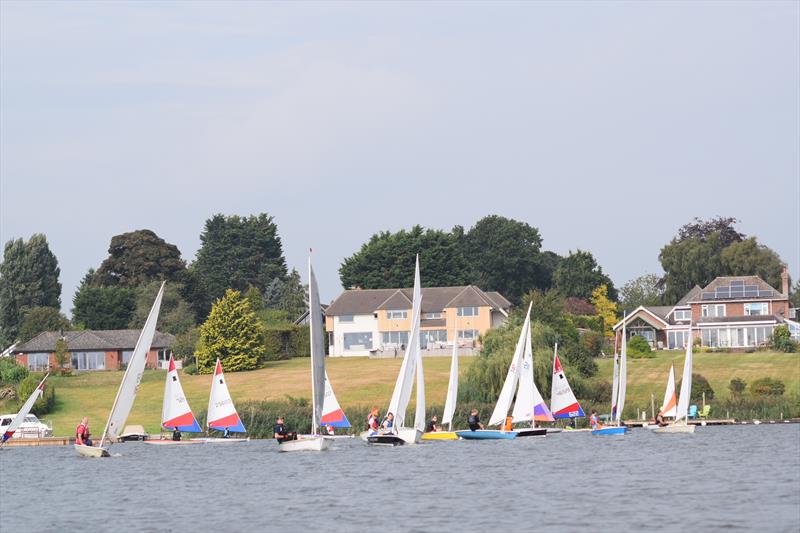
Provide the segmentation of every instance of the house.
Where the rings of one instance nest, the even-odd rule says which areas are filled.
[[[83,330],[63,332],[52,331],[41,333],[32,339],[15,347],[13,351],[17,363],[35,371],[42,371],[58,366],[55,355],[56,341],[63,336],[66,342],[70,358],[67,366],[75,370],[117,370],[127,363],[133,352],[141,330]],[[151,347],[147,355],[146,368],[165,368],[171,353],[170,349],[175,339],[173,335],[156,331]]]
[[[800,325],[795,321],[788,297],[789,287],[788,270],[785,266],[782,275],[782,290],[778,291],[757,276],[734,276],[718,277],[705,287],[695,286],[673,306],[639,307],[613,327],[619,342],[624,321],[628,337],[638,335],[644,337],[654,349],[684,349],[688,340],[700,339],[700,346],[716,348],[746,349],[764,345],[769,342],[776,325],[787,324],[795,340],[800,338]]]
[[[360,289],[346,290],[332,302],[326,311],[326,327],[329,337],[329,356],[395,355],[405,349],[411,327],[412,288],[397,289]],[[455,332],[459,347],[475,348],[481,335],[491,328],[504,324],[512,304],[498,292],[484,292],[479,287],[470,286],[422,288],[421,325],[421,348],[431,353],[437,350],[444,350],[448,344],[452,347]]]

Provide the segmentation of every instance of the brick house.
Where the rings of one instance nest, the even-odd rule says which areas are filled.
[[[705,287],[695,286],[678,302],[672,306],[639,307],[613,327],[619,344],[624,321],[628,338],[637,335],[644,337],[654,349],[685,349],[687,339],[700,339],[701,346],[715,348],[748,349],[768,344],[776,325],[786,324],[795,340],[800,339],[800,325],[794,319],[794,313],[789,300],[789,280],[788,271],[785,267],[782,274],[782,290],[778,291],[757,276],[734,276],[718,277]]]
[[[134,349],[141,330],[84,330],[80,331],[56,332],[43,332],[32,339],[15,347],[13,351],[17,363],[35,371],[41,371],[57,367],[55,356],[56,341],[63,335],[70,355],[68,365],[72,369],[84,371],[109,370],[118,370],[128,361]],[[173,335],[156,331],[151,348],[147,355],[146,368],[154,369],[162,367],[168,361],[171,347],[175,339]]]

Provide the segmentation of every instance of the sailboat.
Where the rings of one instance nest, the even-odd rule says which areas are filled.
[[[614,382],[612,386],[612,419],[616,425],[599,427],[591,431],[592,435],[624,435],[628,428],[622,424],[622,415],[624,407],[626,393],[627,373],[627,343],[626,326],[625,322],[626,316],[624,316],[623,320],[621,352],[617,363],[617,358],[615,357],[613,376]]]
[[[141,381],[145,366],[147,353],[149,352],[155,332],[157,320],[163,295],[165,283],[162,283],[139,337],[124,374],[105,427],[98,447],[75,444],[74,448],[78,454],[88,457],[109,457],[108,448],[104,446],[107,440],[112,443],[120,434],[130,413]]]
[[[677,400],[675,389],[674,364],[671,364],[663,402],[659,410],[664,418],[669,417],[674,418],[676,414]],[[657,424],[644,424],[644,427],[648,429],[655,429],[661,427]]]
[[[441,423],[449,425],[447,431],[426,432],[422,437],[423,440],[456,440],[460,437],[452,430],[452,423],[457,399],[459,374],[458,365],[458,351],[457,328],[454,328],[453,335],[453,349],[451,359],[450,373],[447,393],[444,410]]]
[[[411,329],[406,349],[387,413],[392,413],[394,417],[393,428],[392,432],[385,434],[368,434],[367,443],[381,445],[398,445],[406,443],[419,443],[425,428],[425,393],[423,367],[420,346],[420,319],[422,298],[419,265],[419,255],[416,259],[412,306]],[[411,428],[405,426],[405,416],[407,407],[410,400],[415,371],[416,373],[416,404],[414,424]]]
[[[551,387],[551,404],[550,409],[554,418],[566,418],[573,419],[585,416],[584,412],[576,398],[567,379],[558,355],[558,344],[556,343],[554,347],[554,354]]]
[[[503,424],[503,428],[499,430],[490,430],[482,429],[457,431],[458,436],[464,439],[514,439],[519,432],[513,430],[507,422],[507,416],[516,391],[517,401],[515,411],[512,415],[512,421],[523,419],[529,420],[533,426],[534,422],[533,417],[534,403],[532,363],[525,360],[525,353],[530,350],[530,319],[531,305],[528,310],[504,383],[494,410],[489,421],[490,426]],[[519,371],[526,363],[528,367],[523,372]],[[546,429],[542,429],[542,434],[546,434]]]
[[[695,433],[695,426],[688,423],[688,415],[692,383],[692,369],[693,363],[691,338],[688,338],[680,394],[674,414],[675,418],[674,423],[664,427],[659,427],[652,430],[656,433]],[[673,390],[672,394],[674,403],[674,374],[671,369],[671,378]]]
[[[309,256],[309,313],[311,358],[312,422],[312,435],[300,435],[294,440],[279,441],[279,451],[320,451],[328,449],[333,442],[332,438],[320,434],[320,427],[323,417],[322,413],[326,392],[326,384],[329,384],[325,369],[324,336],[320,310],[318,286],[311,262],[311,258]],[[330,389],[331,395],[335,401],[332,389]],[[339,407],[342,417],[346,420],[343,413]]]
[[[229,433],[246,433],[246,430],[237,412],[229,392],[224,375],[220,359],[217,357],[209,401],[207,415],[207,428],[222,431],[227,429]],[[249,441],[249,438],[224,438],[204,437],[206,438],[191,439],[211,443],[236,443]]]
[[[170,354],[168,370],[166,377],[162,410],[161,427],[166,430],[178,429],[182,432],[201,433],[202,429],[194,416],[186,398],[180,382],[174,358]],[[159,445],[172,445],[197,444],[201,442],[196,440],[183,440],[177,441],[170,439],[146,439],[144,443]]]
[[[0,438],[0,448],[4,445],[7,440],[9,440],[24,421],[26,416],[29,414],[35,403],[44,392],[45,383],[50,374],[48,372],[40,382],[35,390],[31,394],[7,427],[6,430]]]
[[[321,422],[322,426],[333,428],[350,428],[351,425],[334,394],[332,386],[326,371],[325,376],[325,396],[322,409]],[[335,439],[344,438],[352,438],[352,435],[329,435],[328,436]]]

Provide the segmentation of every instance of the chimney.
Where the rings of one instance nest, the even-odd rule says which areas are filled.
[[[782,293],[783,297],[788,297],[789,291],[789,279],[788,266],[784,265],[781,275]]]

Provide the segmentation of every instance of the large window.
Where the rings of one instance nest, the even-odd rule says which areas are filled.
[[[389,310],[385,313],[387,313],[387,319],[408,319],[408,310]]]
[[[676,310],[674,313],[674,320],[677,321],[686,321],[691,319],[691,310]]]
[[[424,313],[423,318],[426,319],[440,319],[444,316],[442,312],[430,312],[428,313]]]
[[[421,348],[430,348],[443,347],[447,341],[447,332],[444,328],[439,330],[426,330],[421,332]]]
[[[760,326],[756,327],[711,328],[705,328],[701,329],[701,336],[702,346],[707,347],[736,348],[761,346],[769,342],[773,332],[773,326]]]
[[[457,316],[469,317],[472,316],[478,316],[478,307],[459,307],[457,310]]]
[[[702,316],[715,318],[716,317],[726,317],[726,308],[725,304],[709,304],[707,305],[702,305]]]
[[[49,369],[49,353],[28,353],[28,369],[35,371],[43,371]]]
[[[768,314],[768,304],[765,302],[761,302],[757,303],[744,303],[744,312],[745,316],[766,315]]]
[[[403,346],[407,345],[409,332],[407,331],[393,331],[389,332],[382,332],[382,342],[385,347],[396,347]]]
[[[478,340],[478,330],[473,329],[469,330],[458,330],[458,340]]]
[[[668,349],[682,349],[686,347],[686,343],[689,338],[689,331],[668,331],[667,334],[668,345]]]
[[[354,332],[352,333],[344,333],[343,340],[345,350],[372,350],[372,332]]]
[[[72,352],[72,368],[78,370],[105,370],[105,352]]]
[[[342,315],[338,317],[338,322],[343,323],[351,323],[355,320],[353,315]]]
[[[123,351],[122,352],[122,359],[121,361],[123,365],[127,365],[129,362],[133,354],[133,350],[125,350]]]

